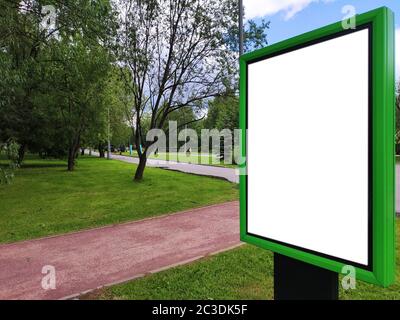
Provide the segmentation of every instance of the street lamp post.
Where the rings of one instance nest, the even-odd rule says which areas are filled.
[[[243,33],[243,0],[239,0],[239,55],[241,56],[243,53],[244,31]]]

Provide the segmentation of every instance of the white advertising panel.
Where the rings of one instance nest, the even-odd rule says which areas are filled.
[[[369,252],[369,50],[369,28],[361,30],[247,63],[247,120],[249,130],[247,140],[247,168],[248,172],[247,191],[247,232],[259,237],[363,265],[368,265]]]

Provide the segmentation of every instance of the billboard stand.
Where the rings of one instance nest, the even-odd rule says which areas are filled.
[[[294,259],[288,257],[274,252],[274,300],[338,300],[338,274],[334,272]]]
[[[295,260],[276,256],[275,279],[277,299],[337,298],[338,274],[347,266],[353,266],[356,279],[384,287],[391,285],[395,279],[395,129],[395,32],[394,13],[385,6],[356,16],[355,29],[345,29],[340,21],[245,54],[240,57],[240,128],[244,134],[241,152],[246,160],[240,167],[246,174],[240,174],[240,240]],[[351,77],[342,76],[351,72]]]

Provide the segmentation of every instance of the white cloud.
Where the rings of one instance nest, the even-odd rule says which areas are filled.
[[[395,52],[396,66],[396,78],[399,79],[400,77],[400,28],[399,26],[396,30],[395,36],[396,48]]]
[[[334,0],[243,0],[244,2],[245,11],[246,19],[250,19],[258,17],[269,16],[273,15],[279,12],[284,12],[284,19],[288,20],[294,17],[297,13],[301,11],[305,8],[310,4],[314,2],[322,2],[326,3],[336,1]]]

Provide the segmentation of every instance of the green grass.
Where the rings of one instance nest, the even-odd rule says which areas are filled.
[[[176,300],[183,299],[271,299],[273,295],[273,261],[271,252],[246,245],[202,260],[188,265],[177,267],[126,283],[106,288],[82,297],[84,299],[172,299]]]
[[[224,161],[218,161],[215,155],[211,154],[204,154],[193,152],[188,156],[185,154],[179,153],[163,152],[159,152],[157,156],[152,154],[150,157],[151,159],[166,160],[170,160],[178,162],[188,163],[192,163],[196,164],[205,165],[219,166],[231,168],[236,168],[237,166],[233,164],[225,164]],[[125,156],[138,157],[137,151],[133,151],[131,156],[129,152],[122,152],[121,154]],[[218,163],[213,163],[213,159],[216,162]],[[120,154],[119,152],[114,154]]]
[[[122,284],[95,291],[82,297],[84,299],[273,299],[273,256],[271,252],[249,245],[244,245],[239,248],[206,258],[188,265],[177,267]],[[400,299],[400,222],[397,218],[397,238],[396,283],[388,288],[383,288],[365,283],[361,281],[356,281],[356,289],[346,291],[340,288],[340,299]]]
[[[134,182],[132,178],[135,171],[136,165],[114,160],[110,161],[104,159],[84,157],[79,159],[75,172],[67,172],[65,161],[28,159],[17,173],[12,185],[0,185],[0,242],[11,242],[51,235],[134,220],[237,199],[238,195],[238,186],[223,180],[187,174],[154,168],[146,168],[143,182]]]

